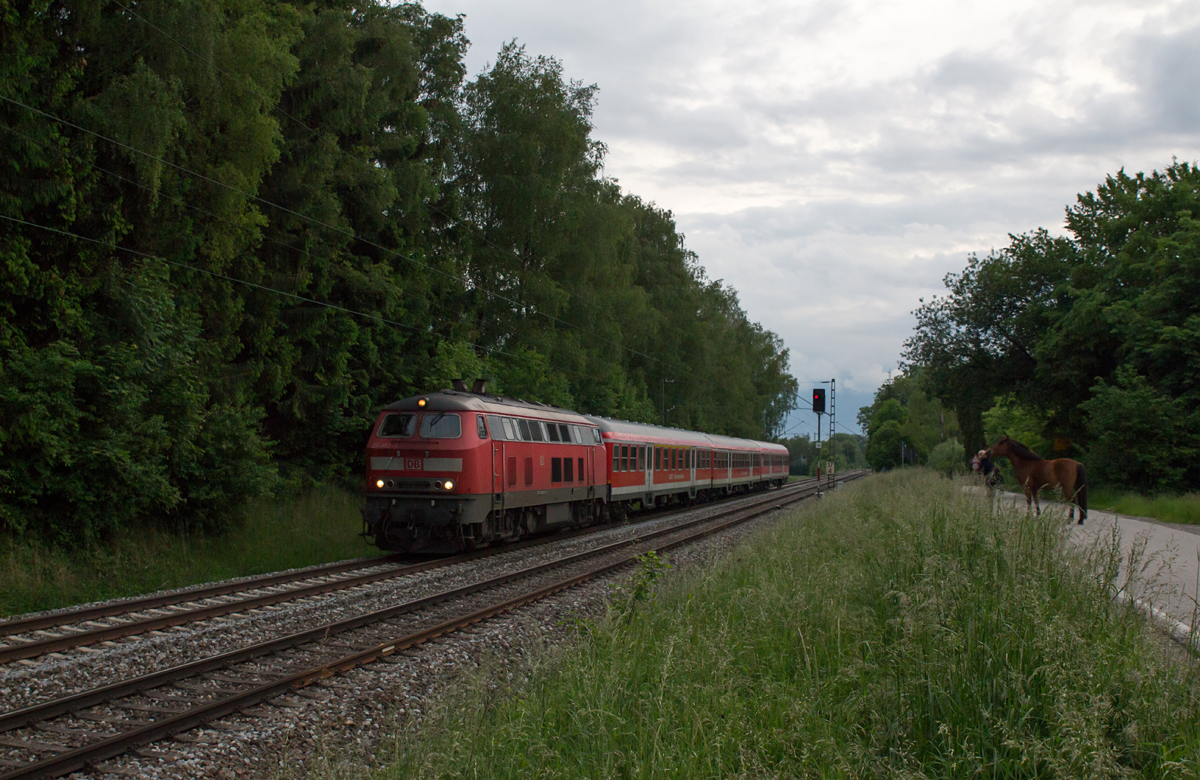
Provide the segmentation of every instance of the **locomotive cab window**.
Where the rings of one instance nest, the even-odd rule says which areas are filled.
[[[381,423],[377,435],[381,437],[411,437],[415,432],[415,425],[416,415],[409,413],[402,414],[388,414]]]
[[[477,421],[477,434],[480,439],[488,439],[488,432],[484,417],[483,415],[478,415],[476,419]]]
[[[490,433],[493,439],[501,441],[511,438],[507,433],[503,424],[503,419],[494,415],[487,415],[487,425]]]
[[[460,438],[462,434],[461,418],[458,414],[445,412],[426,413],[421,419],[420,434],[422,438],[431,439],[453,439]]]

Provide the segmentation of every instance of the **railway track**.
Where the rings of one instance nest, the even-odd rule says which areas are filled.
[[[255,704],[508,611],[625,566],[649,549],[664,550],[710,535],[818,492],[813,480],[756,497],[741,505],[668,527],[645,530],[632,537],[367,613],[138,677],[0,714],[0,780],[61,776],[244,709]]]
[[[29,659],[229,615],[370,584],[598,532],[615,524],[605,524],[527,540],[516,544],[488,548],[474,552],[415,563],[404,564],[400,555],[389,555],[334,563],[302,570],[264,575],[231,582],[222,582],[191,589],[0,622],[0,665]],[[792,484],[806,485],[810,479]],[[646,518],[665,513],[649,513]]]

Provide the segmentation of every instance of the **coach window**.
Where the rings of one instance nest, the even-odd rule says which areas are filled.
[[[620,455],[620,445],[615,445],[614,443],[613,447],[612,470],[614,473],[619,471]]]
[[[377,435],[381,437],[411,437],[415,432],[415,415],[407,413],[405,414],[390,414],[385,417],[379,427]]]
[[[443,412],[436,413],[428,413],[423,416],[421,421],[420,432],[421,437],[428,439],[456,439],[462,436],[462,421],[458,414]]]
[[[629,471],[629,445],[621,445],[621,454],[620,471],[625,472]]]
[[[477,423],[477,434],[480,439],[488,439],[488,433],[483,414],[476,417]]]
[[[654,470],[657,471],[661,469],[661,448],[657,447],[654,447]]]
[[[559,432],[556,424],[550,423],[547,427],[548,436],[547,441],[554,442],[560,442]]]
[[[640,445],[637,449],[637,471],[641,472],[645,471],[645,447]]]

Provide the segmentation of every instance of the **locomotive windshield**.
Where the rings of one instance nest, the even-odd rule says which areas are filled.
[[[452,439],[462,437],[461,419],[458,414],[443,412],[437,413],[428,413],[422,417],[420,432],[421,438],[436,439]]]
[[[380,425],[377,435],[383,437],[411,437],[415,431],[415,415],[410,413],[390,414],[386,416]]]

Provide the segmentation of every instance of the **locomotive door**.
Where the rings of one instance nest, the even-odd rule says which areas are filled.
[[[493,478],[492,485],[493,503],[496,507],[496,496],[502,496],[504,489],[504,470],[505,444],[494,439],[492,440],[493,454]]]

